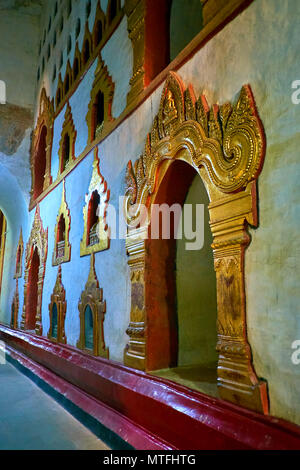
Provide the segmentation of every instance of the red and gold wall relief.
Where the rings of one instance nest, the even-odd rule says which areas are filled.
[[[42,335],[42,319],[41,315],[43,286],[45,274],[48,245],[48,229],[44,230],[40,214],[39,206],[37,205],[33,224],[29,239],[26,247],[25,258],[24,291],[24,295],[23,310],[21,324],[21,329],[34,330],[37,335]]]
[[[126,215],[129,228],[126,243],[131,273],[131,309],[130,324],[127,330],[129,341],[125,350],[124,359],[126,365],[144,370],[151,370],[172,367],[174,355],[171,347],[165,348],[166,341],[170,341],[172,333],[166,329],[173,328],[162,308],[157,303],[158,316],[155,312],[156,298],[165,298],[169,292],[162,293],[162,285],[168,286],[165,277],[171,275],[167,270],[152,269],[160,264],[164,251],[158,248],[157,240],[150,240],[151,224],[136,224],[143,204],[147,207],[149,221],[153,204],[164,202],[157,193],[164,194],[163,187],[165,178],[171,179],[169,169],[174,162],[180,160],[190,165],[200,176],[208,193],[210,224],[213,237],[212,247],[217,285],[217,342],[216,347],[218,354],[217,384],[220,397],[251,409],[268,413],[268,401],[266,381],[257,378],[252,362],[251,349],[247,336],[244,257],[246,249],[250,242],[247,226],[257,227],[257,180],[262,167],[265,153],[265,143],[263,127],[258,115],[250,86],[243,86],[236,103],[209,107],[204,96],[196,98],[191,86],[186,88],[176,73],[170,72],[162,94],[159,110],[147,139],[144,152],[134,165],[129,162],[127,170]],[[168,181],[167,189],[180,199],[185,180],[177,175],[177,181]],[[164,200],[168,202],[168,190]]]
[[[69,242],[69,238],[71,223],[70,211],[66,201],[65,180],[63,180],[63,184],[61,204],[58,213],[55,226],[54,233],[54,246],[52,258],[52,266],[60,265],[62,263],[69,262],[71,258],[71,246]]]
[[[99,283],[95,269],[95,256],[92,252],[90,259],[90,270],[87,282],[84,290],[81,294],[78,306],[80,322],[80,336],[77,345],[78,348],[83,350],[87,353],[96,356],[100,356],[105,358],[109,358],[109,349],[106,347],[104,337],[104,318],[106,311],[106,302],[103,298],[103,290],[99,287]]]
[[[66,344],[67,341],[65,333],[65,321],[67,305],[66,298],[66,292],[62,283],[62,272],[61,265],[59,265],[55,285],[51,297],[51,301],[49,307],[50,327],[48,333],[48,338],[52,341],[60,343]]]
[[[35,129],[33,133],[31,151],[31,168],[32,178],[31,201],[32,202],[44,191],[52,184],[51,169],[51,156],[53,135],[54,113],[53,104],[47,96],[44,87],[41,92],[39,113]]]

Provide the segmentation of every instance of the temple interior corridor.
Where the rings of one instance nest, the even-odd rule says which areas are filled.
[[[7,364],[0,365],[0,450],[101,450],[100,459],[115,452],[265,450],[300,450],[300,249],[300,155],[300,0],[0,0],[0,352],[4,351]]]

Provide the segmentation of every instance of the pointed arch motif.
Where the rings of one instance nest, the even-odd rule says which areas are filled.
[[[217,284],[218,328],[217,350],[219,355],[218,366],[218,387],[221,398],[264,413],[268,413],[268,400],[266,382],[257,378],[252,362],[251,350],[247,337],[244,267],[245,250],[251,241],[247,229],[248,224],[254,227],[258,225],[257,214],[256,183],[262,167],[265,153],[265,141],[263,127],[258,115],[250,86],[243,86],[236,104],[213,105],[210,109],[203,94],[196,100],[192,87],[185,88],[177,74],[171,72],[163,89],[159,110],[147,139],[143,155],[132,165],[130,160],[127,169],[126,213],[129,226],[126,243],[131,271],[131,319],[127,331],[129,342],[125,350],[124,361],[126,365],[146,370],[154,370],[156,365],[153,361],[149,345],[154,334],[159,338],[161,333],[148,316],[150,309],[148,290],[149,286],[144,280],[151,275],[147,266],[147,255],[152,240],[147,240],[149,227],[145,225],[135,226],[142,204],[146,205],[150,218],[152,205],[169,166],[177,159],[187,162],[195,169],[202,179],[209,197],[210,224],[213,237],[213,252]],[[162,340],[156,342],[158,350]],[[163,356],[156,351],[158,357]]]
[[[67,102],[66,110],[64,120],[59,147],[58,153],[59,157],[59,162],[58,177],[66,169],[70,166],[75,159],[75,145],[77,134],[74,123],[72,115],[72,111],[69,102]],[[66,151],[65,145],[65,140],[67,135],[68,137],[68,149]],[[68,151],[67,159],[65,152]],[[66,159],[68,163],[64,163]]]
[[[106,24],[106,16],[102,10],[100,0],[98,0],[95,17],[93,29],[92,33],[94,50],[102,43],[104,38],[105,38]],[[102,34],[100,36],[99,26],[101,29]]]
[[[51,157],[53,134],[54,112],[53,103],[47,96],[45,88],[43,88],[41,92],[39,106],[39,113],[35,129],[33,133],[31,151],[31,172],[32,176],[31,203],[46,189],[47,189],[52,182],[51,171]],[[44,174],[38,174],[40,167],[40,163],[41,156],[39,151],[41,144],[45,147],[43,150],[44,154],[43,159],[45,159],[44,163]],[[38,181],[37,178],[41,179],[40,189],[37,188]],[[45,140],[42,144],[43,135]],[[44,130],[46,129],[45,137],[44,134]]]
[[[82,65],[85,66],[89,62],[93,55],[93,44],[92,35],[89,29],[88,22],[87,20],[85,26],[85,31],[82,45],[81,60]],[[88,50],[87,47],[87,43],[88,45]]]
[[[121,10],[121,0],[109,0],[107,5],[106,16],[107,24],[109,25],[113,23],[118,16]]]
[[[94,151],[94,155],[93,170],[88,192],[85,198],[85,205],[83,209],[84,229],[83,237],[80,244],[80,256],[84,256],[96,252],[105,250],[109,248],[109,231],[106,222],[106,210],[110,194],[107,188],[107,184],[100,172],[99,166],[98,149],[97,147]],[[98,242],[93,244],[89,244],[88,222],[90,201],[94,193],[96,192],[100,199],[97,212],[98,220],[96,230],[96,235],[98,239]]]
[[[24,291],[24,298],[21,325],[21,329],[26,329],[26,309],[29,271],[31,266],[33,255],[36,249],[38,253],[40,262],[38,276],[38,283],[37,304],[35,328],[36,334],[42,335],[42,320],[41,316],[42,298],[43,288],[45,273],[48,248],[48,228],[44,230],[40,214],[39,206],[37,203],[33,224],[28,242],[26,246],[25,257]]]
[[[54,247],[52,259],[52,266],[60,265],[62,263],[69,262],[71,258],[71,246],[69,242],[69,235],[71,223],[70,211],[67,204],[66,200],[65,189],[65,180],[63,180],[63,186],[61,204],[57,216],[54,234]],[[63,240],[59,240],[59,225],[62,216],[64,219],[64,233]]]
[[[79,78],[81,71],[81,54],[79,50],[78,42],[77,40],[75,51],[73,65],[72,70],[73,84]]]
[[[68,95],[69,92],[72,87],[72,80],[73,78],[72,69],[70,65],[70,61],[68,60],[66,68],[65,76],[63,86],[63,93],[64,97]]]
[[[59,343],[66,344],[67,342],[65,331],[65,320],[67,304],[66,301],[66,292],[62,283],[62,272],[61,265],[59,265],[58,270],[56,281],[49,306],[50,325],[47,337],[52,341]],[[56,331],[56,338],[53,334],[53,309],[56,305],[57,318]]]
[[[103,289],[99,287],[99,281],[98,281],[95,269],[95,262],[94,253],[92,253],[90,261],[90,270],[87,282],[84,291],[82,292],[78,306],[80,318],[80,337],[77,344],[77,347],[95,356],[100,356],[109,359],[109,349],[105,346],[104,335],[104,317],[106,310],[106,302],[103,298]],[[93,349],[86,348],[85,329],[85,319],[86,309],[89,305],[92,313],[93,325]]]
[[[106,66],[100,55],[95,73],[95,77],[91,92],[91,97],[86,118],[86,120],[88,127],[88,143],[90,143],[98,136],[106,130],[109,125],[109,122],[113,120],[112,113],[112,104],[114,93],[114,84]],[[99,93],[103,93],[103,118],[102,123],[97,123],[97,117],[99,102]]]
[[[14,278],[17,279],[21,277],[22,277],[22,266],[23,252],[24,248],[22,232],[22,228],[21,227],[20,233],[19,240],[16,253],[16,262],[15,273]]]
[[[60,71],[59,75],[57,87],[56,98],[55,97],[56,110],[60,107],[62,103],[64,98],[62,77]]]

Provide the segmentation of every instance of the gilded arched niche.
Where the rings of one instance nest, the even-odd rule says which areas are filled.
[[[51,157],[53,134],[54,112],[53,104],[47,96],[45,89],[43,88],[41,92],[39,107],[39,113],[36,126],[33,133],[31,152],[31,168],[32,178],[31,199],[31,203],[45,190],[49,187],[52,182],[51,171]],[[41,164],[39,150],[40,152],[40,143],[43,136],[44,129],[46,129],[45,148],[45,165],[44,174],[38,174],[38,168]],[[37,177],[42,179],[41,190],[37,190]]]
[[[54,247],[52,259],[52,266],[60,265],[62,263],[69,262],[71,258],[71,246],[69,242],[69,237],[71,221],[70,212],[66,201],[65,184],[65,180],[63,180],[63,186],[61,204],[58,213],[54,233]],[[60,224],[61,218],[63,218],[64,224],[64,232],[61,237],[59,236],[60,228]]]
[[[50,328],[49,326],[48,337],[49,339],[55,342],[66,344],[67,341],[65,333],[65,320],[67,304],[66,301],[66,293],[64,287],[62,283],[62,276],[61,265],[59,265],[56,282],[51,296],[51,300],[49,306]],[[53,321],[53,309],[56,307],[57,316],[56,321],[56,336],[53,332],[54,328]]]
[[[91,97],[86,118],[86,120],[88,127],[88,143],[90,143],[99,136],[109,130],[109,123],[113,120],[112,113],[112,105],[114,93],[114,84],[106,66],[100,54],[97,67],[95,72],[95,76],[91,92]],[[103,113],[102,122],[98,123],[97,120],[98,108],[99,104],[98,102],[100,92],[103,96]]]
[[[87,282],[84,290],[81,294],[80,300],[78,305],[80,320],[80,336],[77,343],[77,347],[92,355],[99,356],[106,358],[109,358],[109,349],[105,346],[104,333],[104,318],[106,310],[106,302],[103,298],[103,290],[99,286],[99,282],[96,274],[94,253],[92,252],[90,262],[90,270]],[[93,331],[91,344],[91,348],[87,347],[87,342],[85,336],[86,331],[85,324],[85,318],[87,307],[89,307],[92,317]]]
[[[84,256],[96,252],[105,250],[109,248],[109,230],[106,221],[106,214],[110,193],[107,188],[107,184],[100,172],[98,153],[98,147],[94,151],[94,158],[92,175],[88,191],[85,197],[85,205],[83,208],[83,215],[84,225],[83,236],[80,245],[80,256]],[[92,227],[90,221],[91,211],[90,213],[92,199],[95,194],[97,194],[99,201],[96,214],[96,219],[95,223]],[[91,234],[93,237],[93,241],[91,244]]]
[[[89,29],[88,20],[85,25],[85,31],[82,45],[81,60],[83,65],[85,66],[89,61],[93,55],[93,46],[92,35]]]
[[[58,176],[70,167],[75,159],[75,145],[77,134],[74,123],[71,108],[69,102],[67,102],[63,125],[59,147],[58,153],[59,157],[59,166],[57,178]],[[65,148],[65,140],[68,136],[68,149]]]
[[[21,329],[26,329],[26,315],[28,312],[26,311],[28,290],[28,282],[29,274],[35,250],[37,250],[39,258],[39,263],[37,287],[37,302],[35,316],[35,333],[42,336],[42,319],[41,315],[43,287],[45,274],[48,246],[48,229],[44,230],[40,214],[39,205],[37,205],[33,224],[28,242],[26,246],[25,257],[24,291],[24,298],[21,325]]]
[[[209,197],[210,225],[213,237],[212,246],[217,285],[217,316],[218,388],[220,397],[246,407],[268,413],[268,401],[266,381],[257,378],[252,362],[251,350],[247,336],[244,267],[245,250],[251,241],[246,226],[257,227],[257,179],[261,170],[265,153],[265,143],[263,127],[258,115],[250,86],[243,86],[236,104],[213,105],[210,109],[203,95],[196,99],[192,87],[185,88],[177,74],[171,72],[164,87],[158,114],[147,137],[144,153],[134,164],[128,163],[126,179],[127,186],[125,208],[128,226],[126,245],[129,256],[129,264],[131,272],[131,306],[130,323],[127,331],[129,342],[125,349],[124,360],[126,365],[144,370],[151,370],[170,367],[170,353],[164,337],[165,324],[161,313],[153,320],[153,281],[157,284],[160,274],[151,272],[149,254],[154,252],[149,235],[152,223],[136,224],[141,214],[141,204],[146,206],[149,220],[151,220],[151,209],[159,189],[172,162],[179,159],[191,165],[201,177]]]

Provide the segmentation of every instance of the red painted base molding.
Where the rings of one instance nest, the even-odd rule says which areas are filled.
[[[173,383],[124,366],[118,363],[104,359],[92,357],[72,347],[51,343],[48,339],[19,331],[0,325],[0,339],[6,343],[9,354],[77,406],[97,419],[106,427],[137,449],[178,449],[183,450],[208,449],[300,449],[300,428],[282,420],[252,412]]]

